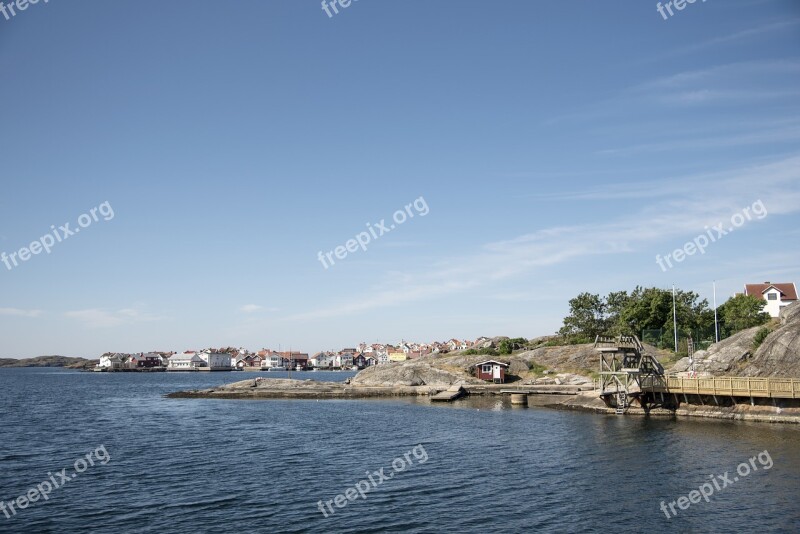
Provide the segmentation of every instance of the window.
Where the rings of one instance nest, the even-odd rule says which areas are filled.
[[[777,300],[778,295],[775,293],[768,293],[767,298],[772,301],[773,300]]]
[[[485,373],[491,373],[492,371],[492,366],[490,365],[483,365],[482,368],[482,372]]]

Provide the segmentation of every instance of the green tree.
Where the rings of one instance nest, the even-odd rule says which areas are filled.
[[[731,298],[718,308],[718,315],[721,319],[724,328],[731,334],[750,328],[762,325],[770,320],[769,314],[763,311],[764,307],[764,302],[761,298],[751,295],[740,294]]]
[[[559,333],[573,343],[581,343],[593,341],[595,336],[605,333],[608,325],[606,314],[607,307],[604,299],[598,294],[592,294],[584,292],[569,301],[570,313],[564,320],[564,324]]]
[[[620,324],[624,334],[641,335],[642,329],[655,329],[664,328],[668,321],[671,329],[672,309],[672,295],[670,291],[654,288],[644,288],[637,285],[620,314]]]
[[[580,343],[592,341],[597,334],[620,335],[634,335],[641,336],[643,330],[662,330],[665,344],[672,345],[673,331],[673,297],[672,290],[637,286],[630,294],[626,291],[611,292],[604,298],[594,294],[582,293],[570,301],[570,313],[564,320],[564,325],[558,332],[572,343]],[[675,307],[677,311],[677,324],[680,337],[694,336],[696,332],[713,328],[713,311],[709,309],[707,300],[699,298],[699,294],[689,291],[675,290]]]
[[[623,312],[631,304],[631,298],[626,291],[610,292],[605,300],[606,305],[608,333],[612,335],[630,335],[631,333],[629,325],[626,325],[623,319]]]
[[[645,329],[663,329],[672,335],[673,327],[673,295],[671,290],[636,287],[621,315],[621,323],[627,327],[630,333],[638,335]],[[713,311],[709,309],[708,303],[706,299],[699,300],[699,295],[691,291],[675,290],[675,309],[677,313],[677,324],[679,333],[686,336],[691,335],[695,331],[713,327]]]

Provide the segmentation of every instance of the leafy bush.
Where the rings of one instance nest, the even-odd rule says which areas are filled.
[[[547,369],[546,367],[535,362],[532,361],[528,363],[530,372],[532,372],[537,374],[541,374]]]
[[[505,339],[501,340],[498,346],[498,350],[500,354],[512,354],[514,350],[524,349],[528,342],[525,338],[514,338],[512,339]]]
[[[756,349],[761,345],[766,337],[771,333],[770,329],[766,327],[762,327],[762,328],[758,330],[754,338],[753,343],[753,348]]]

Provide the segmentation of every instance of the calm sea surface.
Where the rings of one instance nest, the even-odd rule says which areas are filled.
[[[258,375],[247,373],[149,374],[91,373],[50,369],[0,369],[0,499],[8,504],[65,470],[69,482],[8,518],[0,512],[0,532],[166,532],[171,533],[256,532],[800,532],[800,428],[771,425],[605,416],[531,408],[513,408],[496,398],[465,399],[450,405],[431,405],[425,400],[331,401],[245,401],[165,399],[163,394],[177,390],[205,388]],[[674,501],[726,471],[731,483],[710,497],[667,519],[659,503]],[[333,503],[326,519],[317,502],[332,501],[363,480],[371,489],[339,509]],[[767,450],[772,469],[756,460],[757,470],[733,482],[738,465]],[[342,381],[353,373],[301,373],[301,377]],[[91,453],[94,466],[75,461]],[[384,480],[374,473],[382,468],[390,479]]]

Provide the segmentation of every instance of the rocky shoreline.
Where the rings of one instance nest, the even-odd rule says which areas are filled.
[[[269,379],[257,380],[249,379],[217,388],[169,393],[167,398],[184,399],[271,400],[285,399],[333,400],[373,399],[399,397],[430,397],[446,389],[441,386],[368,386],[307,380]],[[599,396],[599,392],[574,386],[521,386],[478,384],[464,384],[464,388],[470,396],[501,395],[501,390],[523,390],[528,392],[529,405],[533,407],[587,412],[604,415],[615,415],[615,410],[606,406]],[[626,415],[673,418],[682,417],[767,423],[800,424],[800,408],[778,408],[767,406],[740,405],[727,407],[689,405],[685,404],[676,410],[656,409],[648,411],[632,406],[627,409]]]
[[[491,384],[471,376],[469,370],[488,357],[479,355],[456,353],[448,355],[369,367],[345,383],[263,378],[249,379],[213,389],[178,392],[166,395],[171,398],[239,399],[356,399],[406,397],[430,397],[451,388],[462,388],[467,395],[497,395],[510,391],[527,393],[529,406],[581,411],[607,415],[617,413],[602,401],[592,379],[586,377],[597,364],[597,354],[592,345],[574,346],[542,346],[510,356],[510,374],[518,380],[504,384]],[[800,305],[795,304],[782,311],[780,324],[766,338],[760,348],[753,350],[757,329],[746,330],[696,355],[695,365],[701,375],[716,376],[725,373],[734,373],[738,376],[780,377],[800,375],[800,361],[796,355],[800,349]],[[782,406],[739,404],[728,406],[689,404],[688,399],[675,410],[659,409],[646,410],[635,406],[628,407],[624,414],[657,417],[680,417],[769,423],[800,424],[800,410],[796,400]],[[686,370],[687,361],[681,360],[672,371]],[[655,348],[647,347],[648,351],[655,352]]]
[[[248,379],[216,388],[178,392],[167,394],[167,398],[240,399],[244,400],[267,399],[350,399],[409,396],[427,396],[440,392],[441,388],[421,386],[394,386],[390,387],[374,386],[354,386],[346,383],[326,382],[311,380],[267,379]]]

